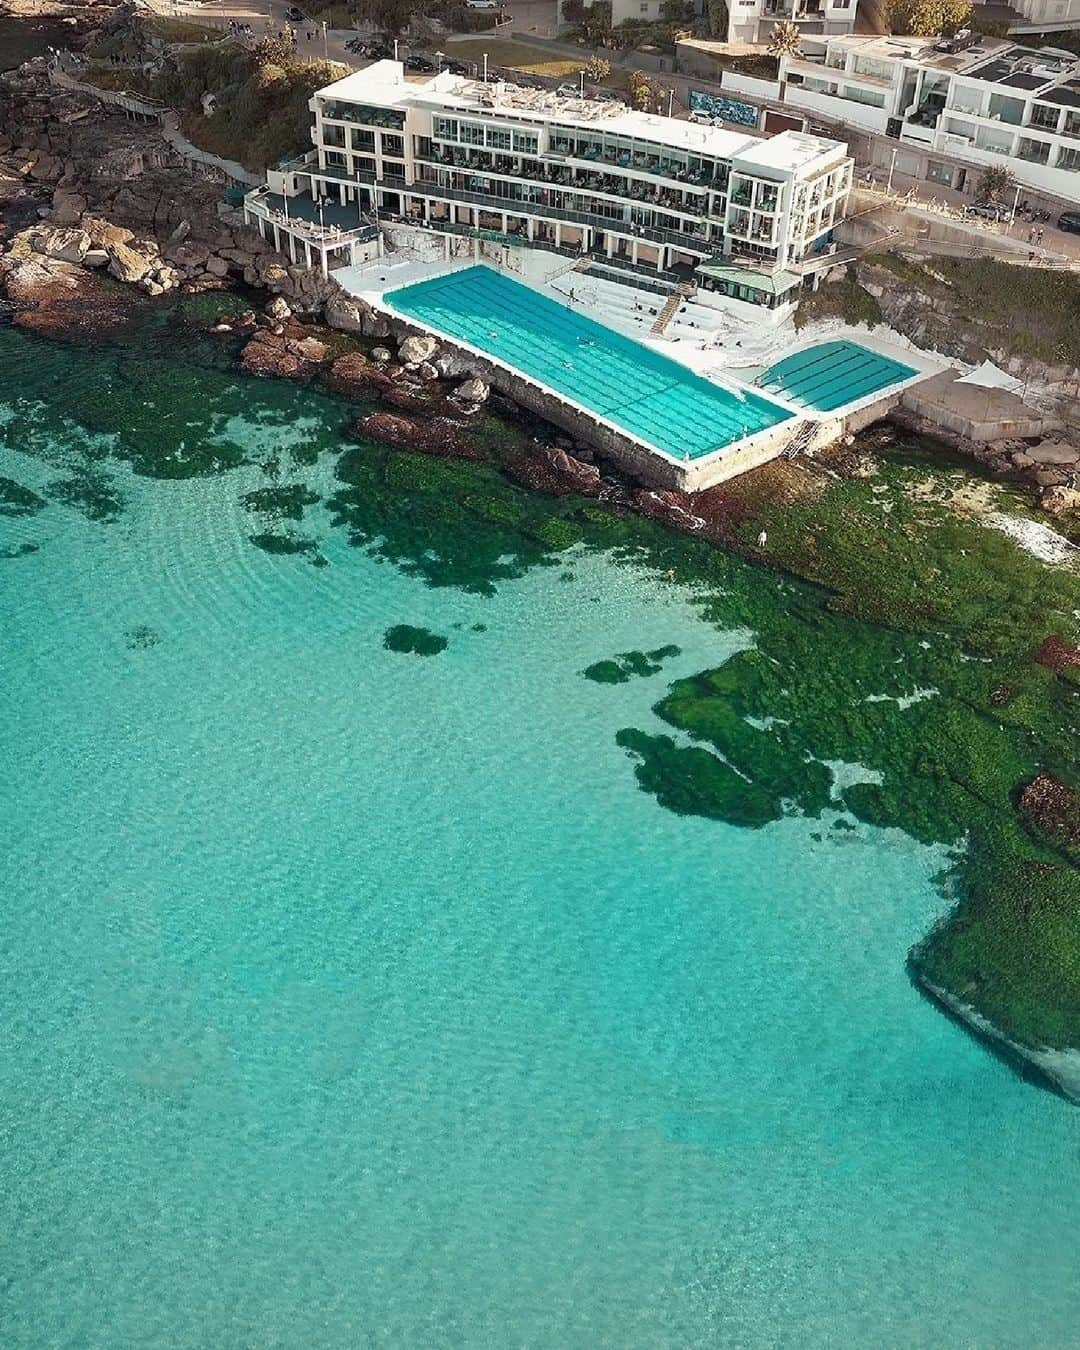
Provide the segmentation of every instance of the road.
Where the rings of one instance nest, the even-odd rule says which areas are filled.
[[[256,40],[268,31],[275,32],[291,26],[296,33],[298,53],[311,58],[324,57],[358,70],[368,63],[347,51],[345,44],[358,34],[352,29],[328,30],[324,39],[321,24],[316,21],[306,24],[289,24],[284,15],[291,4],[281,0],[182,0],[149,0],[151,7],[162,16],[183,18],[227,30],[229,20],[252,24]],[[556,32],[558,0],[508,0],[504,10],[513,20],[513,27],[505,35],[526,39],[530,36],[552,37]],[[404,39],[400,44],[400,54],[405,55],[412,49]]]

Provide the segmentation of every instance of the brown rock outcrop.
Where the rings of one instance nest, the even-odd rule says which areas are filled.
[[[445,418],[420,419],[390,412],[374,412],[360,418],[354,429],[359,438],[374,440],[397,448],[417,451],[437,456],[473,459],[480,459],[480,454],[461,427]]]
[[[1019,807],[1026,824],[1056,843],[1069,849],[1080,848],[1080,793],[1050,773],[1041,772],[1020,792]]]
[[[299,379],[309,379],[327,358],[328,350],[325,344],[296,324],[290,324],[279,332],[263,329],[256,330],[244,347],[240,359],[241,366],[250,373],[260,376]]]
[[[563,450],[552,447],[542,447],[535,452],[513,461],[506,466],[507,475],[525,486],[554,496],[581,495],[594,497],[600,494],[602,486],[599,470],[594,466],[580,461]]]
[[[1040,664],[1051,669],[1061,669],[1080,666],[1080,647],[1057,635],[1051,635],[1044,640],[1035,659]]]

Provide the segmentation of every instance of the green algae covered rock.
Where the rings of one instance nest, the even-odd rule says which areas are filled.
[[[425,628],[401,624],[389,628],[384,635],[383,646],[390,651],[428,656],[437,654],[448,647],[448,639]]]

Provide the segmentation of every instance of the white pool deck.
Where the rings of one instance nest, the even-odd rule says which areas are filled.
[[[777,427],[719,448],[690,461],[700,472],[710,463],[718,469],[724,459],[742,464],[755,447],[776,446],[762,458],[775,457],[800,424],[817,422],[834,429],[848,417],[893,399],[905,389],[948,368],[950,362],[918,348],[894,330],[825,322],[798,331],[790,319],[775,325],[688,297],[661,336],[649,331],[666,297],[574,269],[564,256],[538,250],[493,248],[448,259],[440,248],[436,257],[429,235],[417,244],[360,265],[335,270],[332,277],[348,292],[379,310],[397,316],[388,292],[483,263],[561,304],[573,304],[582,314],[664,355],[712,382],[738,392],[745,391],[764,370],[781,359],[820,342],[846,339],[911,367],[914,375],[826,413],[807,410],[770,391],[768,398],[791,411],[786,436],[777,437]],[[532,379],[526,372],[507,366],[506,370],[625,438],[627,431]],[[685,465],[660,448],[637,439],[639,447],[673,465]],[[504,364],[456,339],[446,339],[492,365]],[[399,316],[415,327],[425,327],[410,316]],[[709,474],[718,481],[724,473]],[[432,335],[446,337],[431,327]]]

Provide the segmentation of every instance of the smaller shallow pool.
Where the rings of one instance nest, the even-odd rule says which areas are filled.
[[[812,346],[788,356],[766,370],[756,382],[761,389],[781,396],[800,407],[825,412],[830,412],[911,378],[919,373],[916,369],[851,341],[838,340]]]

